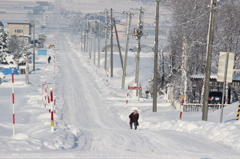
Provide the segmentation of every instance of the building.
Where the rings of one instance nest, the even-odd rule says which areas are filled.
[[[116,22],[116,26],[118,34],[118,38],[121,39],[125,39],[126,37],[126,26],[122,24],[117,24]],[[114,35],[115,37],[115,34]]]
[[[240,83],[240,74],[233,74],[233,76],[232,83],[227,83],[227,91],[225,91],[226,101],[228,104],[233,102],[238,101],[238,97],[240,93],[239,87]],[[192,93],[197,100],[200,101],[201,97],[202,89],[202,87],[204,80],[204,75],[202,74],[198,74],[196,75],[192,75],[190,78],[193,86],[192,91]],[[220,93],[220,95],[223,91],[223,82],[218,82],[217,79],[217,74],[211,74],[210,78],[209,87],[209,95],[214,94]],[[197,88],[201,88],[201,89],[197,89]]]
[[[16,36],[26,44],[30,43],[31,41],[31,25],[32,27],[31,23],[8,23],[8,31],[10,36],[14,36],[14,35]]]

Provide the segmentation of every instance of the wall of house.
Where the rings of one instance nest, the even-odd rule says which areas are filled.
[[[9,34],[10,36],[14,35],[19,36],[24,36],[31,35],[31,29],[30,31],[31,26],[28,24],[8,24],[8,28]],[[21,32],[22,31],[18,32],[16,32],[14,31],[18,29],[23,31]]]
[[[17,24],[19,23],[13,24],[9,23],[8,26],[8,31],[10,36],[15,35],[20,38],[18,39],[22,41],[26,44],[30,43],[31,41],[30,34],[31,36],[31,25],[29,23],[23,24],[25,23],[21,23]]]

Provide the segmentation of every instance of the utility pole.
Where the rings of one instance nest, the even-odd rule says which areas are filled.
[[[165,72],[164,71],[164,53],[162,49],[161,52],[161,59],[162,65],[161,63],[162,69],[162,87],[163,87],[165,79],[164,76]]]
[[[90,32],[89,41],[90,39],[89,46],[89,59],[91,59],[92,53],[92,23],[90,23]]]
[[[98,67],[100,67],[100,44],[101,30],[100,26],[101,22],[100,16],[99,14],[99,18],[98,29]]]
[[[122,81],[122,87],[120,88],[124,89],[125,83],[126,70],[127,64],[128,49],[129,39],[130,30],[131,22],[131,17],[132,13],[128,13],[128,19],[127,34],[126,47],[125,51],[124,64],[123,70]]]
[[[154,76],[153,83],[154,81],[153,86],[153,112],[157,112],[157,84],[158,68],[158,37],[159,21],[159,4],[160,0],[156,0],[156,13],[155,20],[156,24],[155,25],[155,43],[154,50],[155,48],[154,53]]]
[[[202,121],[203,120],[207,121],[208,113],[208,105],[209,87],[209,82],[211,71],[211,64],[212,54],[212,50],[214,31],[214,14],[217,0],[211,0],[211,6],[210,10],[209,25],[208,31],[207,44],[207,63],[205,69],[204,87],[203,107],[202,117]]]
[[[97,34],[96,29],[96,13],[94,16],[94,64],[95,66],[96,56],[96,32]]]
[[[111,49],[110,64],[111,68],[111,77],[113,77],[113,21],[112,8],[110,10],[110,32],[111,38],[110,36],[111,40],[111,45],[110,43]]]
[[[83,45],[84,49],[83,47],[85,53],[86,51],[86,34],[87,32],[85,28],[84,31],[84,47]],[[86,26],[85,25],[85,27],[86,27]]]
[[[188,54],[188,50],[187,52],[188,46],[187,39],[186,35],[183,35],[182,50],[182,67],[181,65],[182,73],[182,82],[181,87],[182,97],[184,97],[184,103],[186,103],[188,98],[187,95],[187,88],[188,88],[187,84],[188,84],[187,72],[188,66],[187,68]]]
[[[33,21],[33,46],[34,44],[33,51],[33,71],[35,71],[35,21]]]
[[[138,88],[139,84],[139,67],[140,59],[141,43],[140,45],[141,41],[141,37],[143,36],[143,29],[142,16],[143,10],[141,6],[139,9],[139,16],[138,25],[138,29],[135,29],[134,32],[135,37],[136,35],[137,43],[137,48],[136,63],[136,67],[135,82],[137,85]],[[136,94],[138,97],[138,90],[136,90]]]
[[[89,33],[88,35],[89,31],[89,21],[87,16],[87,25],[85,31],[85,40],[84,51],[87,52],[88,52],[88,41]]]
[[[80,32],[81,30],[80,36],[81,34],[80,41],[81,45],[80,46],[81,49],[79,50],[83,51],[82,42],[83,44],[83,28],[81,24],[80,27],[81,25],[81,29]]]
[[[122,68],[123,70],[123,61],[122,56],[121,49],[119,41],[117,29],[116,25],[115,18],[113,18],[114,27],[115,29],[115,33],[117,41],[118,48],[119,52],[120,59]]]
[[[105,58],[104,69],[107,70],[107,46],[108,32],[108,12],[109,11],[105,10]]]

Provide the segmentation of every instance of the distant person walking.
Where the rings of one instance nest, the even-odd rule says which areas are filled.
[[[49,64],[51,60],[51,56],[49,56],[48,58],[48,62]]]
[[[132,130],[132,125],[133,123],[136,131],[137,127],[138,125],[139,127],[138,118],[139,120],[139,115],[137,110],[133,110],[135,111],[133,112],[129,115],[130,121],[130,127]]]

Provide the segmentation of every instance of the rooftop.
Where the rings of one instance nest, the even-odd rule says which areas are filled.
[[[202,74],[194,74],[196,75],[191,75],[190,78],[195,79],[204,79],[205,76]],[[232,80],[235,81],[240,81],[240,74],[233,74],[233,76]],[[217,80],[217,74],[211,74],[210,77],[211,80]]]
[[[15,24],[28,25],[33,25],[30,23],[19,23],[9,22],[8,25],[11,24]]]

